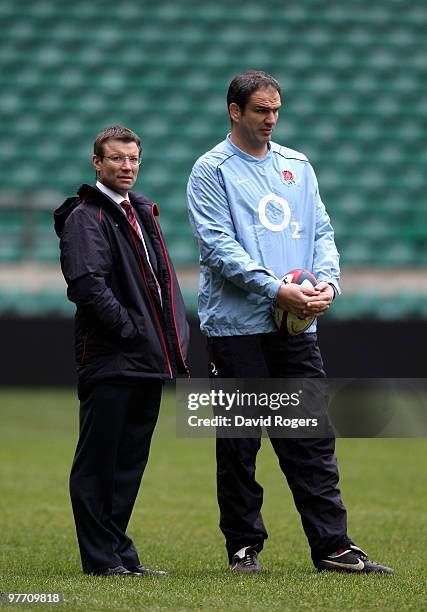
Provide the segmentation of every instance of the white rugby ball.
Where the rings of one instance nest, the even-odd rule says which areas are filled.
[[[279,331],[294,336],[301,334],[311,326],[316,317],[314,316],[307,319],[302,319],[291,313],[284,310],[277,305],[275,305],[273,311],[274,319]],[[287,273],[281,280],[286,284],[295,283],[305,287],[313,287],[318,284],[316,278],[309,270],[303,269],[296,269]]]

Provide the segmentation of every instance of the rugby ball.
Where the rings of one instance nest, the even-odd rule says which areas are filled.
[[[291,336],[295,336],[304,332],[311,326],[316,317],[311,317],[308,319],[302,319],[293,314],[286,311],[281,308],[276,304],[273,309],[274,319],[279,331],[286,332]],[[287,273],[281,280],[285,284],[295,283],[305,287],[313,287],[318,284],[316,278],[309,270],[303,269],[296,269]]]

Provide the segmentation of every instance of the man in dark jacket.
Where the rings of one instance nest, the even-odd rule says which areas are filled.
[[[97,177],[97,186],[81,185],[77,197],[69,198],[55,212],[55,230],[60,237],[61,267],[68,286],[68,298],[77,305],[75,324],[75,344],[80,406],[80,435],[70,477],[70,491],[83,568],[86,574],[140,576],[148,573],[162,575],[166,572],[146,569],[141,563],[134,545],[126,531],[148,457],[151,438],[158,416],[163,382],[187,371],[186,358],[188,331],[183,301],[172,264],[169,259],[156,217],[159,213],[156,205],[141,195],[129,191],[136,182],[140,163],[140,138],[126,127],[114,126],[102,131],[96,138],[92,161]]]

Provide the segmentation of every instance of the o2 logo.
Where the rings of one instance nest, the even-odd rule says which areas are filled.
[[[259,219],[263,226],[274,232],[280,232],[290,225],[292,229],[292,238],[297,239],[301,238],[299,222],[295,221],[291,222],[291,212],[289,204],[283,197],[273,193],[269,193],[259,201],[258,210]],[[275,223],[267,217],[267,208],[268,204],[274,202],[281,208],[282,213],[280,222]]]

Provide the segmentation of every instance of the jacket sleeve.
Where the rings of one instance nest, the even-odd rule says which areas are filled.
[[[270,271],[254,261],[237,240],[236,234],[225,190],[220,183],[215,168],[207,163],[196,162],[189,179],[187,191],[190,222],[199,244],[201,263],[207,266],[242,289],[251,292],[274,299],[282,282]]]
[[[87,205],[81,205],[70,215],[65,224],[61,237],[61,267],[68,286],[67,294],[69,299],[97,320],[105,330],[109,332],[118,339],[131,340],[138,336],[138,331],[127,311],[119,302],[108,285],[108,278],[113,265],[112,251],[107,236],[92,211],[87,210]]]
[[[316,208],[316,216],[315,237],[313,263],[313,273],[319,282],[324,281],[332,284],[336,292],[340,295],[341,291],[339,284],[340,275],[339,260],[339,254],[336,247],[334,239],[334,232],[324,204],[321,199],[317,181],[314,171],[311,166],[309,166],[312,177],[314,193],[314,204]]]

